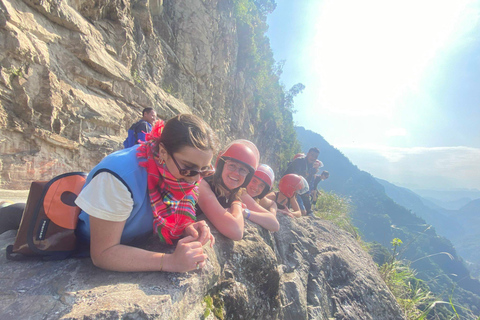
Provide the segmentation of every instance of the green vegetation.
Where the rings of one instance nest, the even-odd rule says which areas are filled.
[[[271,166],[279,169],[278,172],[283,172],[294,154],[300,150],[300,146],[297,140],[293,124],[293,100],[296,95],[302,92],[304,88],[303,84],[297,84],[287,91],[280,81],[283,64],[275,62],[268,38],[265,34],[268,28],[265,17],[275,9],[276,5],[275,0],[233,0],[234,12],[237,24],[239,47],[237,63],[237,69],[245,74],[247,79],[251,79],[247,85],[255,92],[252,101],[247,101],[252,107],[253,125],[255,136],[262,136],[265,140],[258,145],[259,149],[275,147],[275,156],[268,159]]]
[[[418,319],[423,315],[427,315],[424,309],[430,310],[424,306],[433,304],[434,300],[433,296],[428,287],[423,281],[415,277],[415,272],[407,262],[397,260],[398,253],[397,250],[403,242],[398,238],[394,238],[391,243],[393,248],[393,252],[388,262],[385,263],[379,268],[380,274],[392,293],[393,293],[405,314],[407,319],[411,320]]]
[[[332,192],[321,192],[318,197],[316,207],[315,215],[320,218],[324,220],[330,221],[344,230],[352,234],[359,239],[360,237],[358,234],[357,229],[351,221],[350,212],[351,214],[352,208],[351,201],[347,198],[339,196]]]
[[[137,69],[132,69],[131,72],[132,77],[134,81],[137,85],[141,84],[142,82],[141,78]]]
[[[475,320],[480,318],[474,315],[471,310],[455,304],[453,301],[453,290],[449,297],[449,301],[447,302],[436,299],[430,290],[427,283],[417,278],[415,270],[411,268],[411,262],[407,260],[398,260],[400,253],[397,249],[404,243],[398,238],[394,238],[391,243],[392,245],[392,253],[388,262],[384,263],[379,269],[380,274],[392,293],[396,297],[397,301],[404,312],[408,320],[439,319],[460,319]],[[460,313],[456,309],[462,309]]]
[[[446,252],[440,252],[426,256],[420,258],[411,262],[407,260],[400,260],[399,257],[404,254],[410,245],[420,238],[423,233],[428,232],[431,227],[427,227],[400,250],[398,249],[404,244],[400,238],[395,238],[391,241],[392,251],[388,252],[379,243],[364,244],[352,222],[350,214],[354,208],[351,203],[350,199],[336,194],[333,192],[323,192],[319,194],[316,206],[315,214],[320,218],[331,222],[350,233],[355,235],[364,248],[371,248],[372,250],[364,249],[369,251],[374,256],[379,250],[384,262],[379,268],[379,273],[403,310],[408,320],[439,319],[456,319],[479,320],[480,317],[475,316],[471,310],[453,302],[454,298],[453,290],[449,295],[448,302],[443,301],[435,297],[430,290],[429,283],[416,277],[416,272],[410,265],[424,259],[428,259],[436,256],[443,255],[453,259],[452,255]]]
[[[165,85],[162,87],[165,92],[171,95],[174,95],[174,92],[173,85],[171,84],[167,85]]]
[[[13,77],[21,77],[23,76],[23,72],[22,67],[16,67],[12,66],[6,70],[10,75],[11,79]]]
[[[224,318],[224,304],[223,302],[218,296],[214,295],[213,297],[209,295],[205,296],[204,301],[206,305],[204,313],[204,319],[208,317],[212,312],[216,318],[219,319],[223,320]]]

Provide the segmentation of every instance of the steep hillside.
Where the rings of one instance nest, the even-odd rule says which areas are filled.
[[[446,210],[437,207],[437,209],[432,209],[431,205],[428,205],[428,200],[424,199],[409,189],[399,187],[384,180],[376,178],[376,179],[385,189],[385,193],[397,203],[406,208],[412,210],[412,212],[434,226],[438,234],[450,239],[465,231],[459,222],[450,216]]]
[[[80,0],[74,1],[2,0],[0,4],[0,180],[0,187],[7,189],[26,189],[33,179],[47,179],[68,171],[88,171],[107,154],[120,148],[129,126],[139,118],[143,107],[153,107],[161,118],[167,119],[180,112],[194,113],[204,118],[217,132],[222,143],[237,137],[252,139],[257,144],[265,160],[276,167],[297,148],[290,109],[294,93],[285,92],[278,80],[281,70],[277,68],[265,33],[267,29],[266,16],[275,6],[273,1],[181,0]]]
[[[480,232],[478,228],[480,224],[480,200],[475,200],[470,202],[459,210],[432,209],[431,204],[420,196],[407,189],[396,186],[384,180],[378,179],[376,180],[384,186],[387,195],[399,204],[421,217],[428,223],[434,226],[438,234],[446,237],[452,242],[456,250],[464,260],[473,277],[480,279]]]
[[[448,295],[455,287],[455,298],[463,304],[471,308],[477,314],[480,310],[480,282],[470,277],[469,272],[456,252],[450,241],[436,234],[435,230],[429,227],[424,220],[405,208],[396,203],[385,194],[385,188],[366,172],[361,171],[355,166],[339,151],[326,142],[321,135],[297,126],[297,135],[304,151],[313,146],[319,147],[321,152],[319,157],[325,165],[324,169],[330,171],[330,178],[323,182],[320,187],[351,198],[354,207],[353,220],[366,241],[376,241],[389,249],[392,238],[400,238],[406,246],[402,249],[402,257],[412,261],[412,267],[417,270],[419,278],[426,280],[432,291],[443,298],[448,299]],[[449,258],[439,252],[448,252],[454,259]]]
[[[457,236],[453,239],[454,243],[458,243],[459,250],[471,264],[469,266],[475,276],[480,280],[480,203],[480,199],[477,199],[470,202],[456,212],[451,212],[451,217],[460,224],[465,232],[457,234]]]

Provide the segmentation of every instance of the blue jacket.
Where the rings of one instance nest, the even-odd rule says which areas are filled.
[[[133,200],[133,208],[129,217],[126,222],[121,239],[121,243],[126,244],[138,239],[145,237],[153,232],[153,216],[147,184],[147,170],[139,165],[140,161],[136,155],[136,150],[138,145],[130,148],[121,150],[111,154],[106,157],[96,166],[92,170],[88,175],[85,186],[88,184],[95,175],[101,172],[108,172],[112,174],[124,184],[130,192]],[[79,221],[77,227],[77,235],[80,241],[90,243],[90,234],[89,215],[82,210],[79,216]]]
[[[150,132],[152,128],[151,124],[144,120],[140,120],[132,125],[127,132],[128,134],[127,138],[123,141],[124,148],[128,148],[138,144],[138,140],[145,141],[146,139],[146,133]]]

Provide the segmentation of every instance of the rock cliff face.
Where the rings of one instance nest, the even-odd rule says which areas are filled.
[[[167,119],[180,112],[191,112],[203,117],[217,132],[222,142],[239,137],[252,139],[260,148],[263,162],[278,161],[275,155],[278,117],[259,124],[259,110],[255,110],[255,85],[245,59],[238,59],[247,28],[239,32],[233,15],[235,2],[227,0],[0,0],[0,172],[0,189],[26,189],[32,180],[47,180],[60,173],[79,170],[88,171],[106,155],[120,148],[129,126],[138,119],[143,108],[153,106],[161,118]],[[198,319],[224,315],[226,319],[404,319],[395,301],[381,280],[372,261],[352,237],[329,224],[313,218],[291,219],[280,217],[281,231],[273,234],[248,223],[243,241],[232,242],[217,234],[217,243],[213,249],[207,248],[209,261],[205,270],[183,274],[107,272],[94,267],[89,259],[42,262],[38,261],[18,262],[5,261],[5,254],[0,254],[1,280],[0,319],[58,319]],[[0,251],[14,241],[14,231],[0,235]],[[149,250],[172,250],[162,247],[153,238]],[[205,303],[204,298],[212,297],[213,302]]]
[[[72,259],[56,262],[25,261],[21,262],[5,261],[5,255],[0,255],[0,274],[2,286],[2,298],[0,302],[0,319],[7,319],[183,319],[201,319],[210,311],[209,319],[214,319],[214,309],[226,319],[319,319],[324,320],[339,319],[372,319],[383,320],[404,319],[394,298],[381,280],[369,255],[362,250],[356,240],[349,234],[318,218],[306,217],[295,220],[285,217],[279,217],[281,229],[278,233],[271,233],[251,223],[247,223],[243,240],[234,242],[214,232],[217,242],[212,249],[205,247],[209,256],[207,265],[203,270],[186,274],[144,273],[121,273],[104,271],[93,266],[90,259]],[[14,232],[10,231],[0,236],[0,249],[13,242]],[[148,247],[152,250],[170,250],[157,244],[158,240],[152,239]],[[206,296],[214,298],[210,307],[204,301]]]
[[[55,175],[74,170],[88,171],[107,154],[120,148],[129,126],[140,117],[142,108],[154,107],[161,118],[167,119],[180,112],[196,113],[206,119],[217,132],[222,142],[234,137],[241,137],[259,141],[254,137],[255,119],[251,119],[252,109],[253,84],[237,62],[239,46],[232,1],[220,0],[23,0],[0,0],[0,156],[0,187],[7,189],[26,189],[33,179],[49,179]],[[273,154],[266,148],[263,154]]]

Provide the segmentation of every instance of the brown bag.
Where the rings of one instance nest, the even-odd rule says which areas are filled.
[[[60,175],[49,181],[36,181],[32,182],[27,201],[14,244],[7,247],[7,258],[11,260],[21,260],[27,257],[40,257],[53,260],[66,258],[74,254],[77,248],[75,230],[80,212],[80,208],[75,205],[74,201],[84,186],[87,174],[82,172],[73,172]]]

